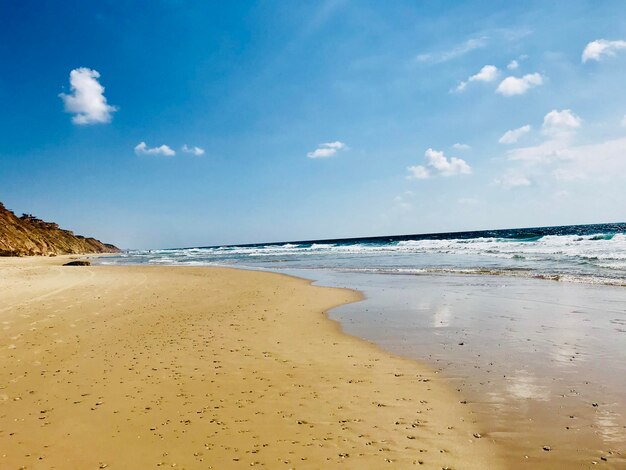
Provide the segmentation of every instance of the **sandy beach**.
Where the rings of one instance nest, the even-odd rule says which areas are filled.
[[[469,403],[483,426],[482,436],[497,439],[509,468],[563,468],[570,469],[601,468],[626,469],[626,331],[623,326],[626,292],[623,287],[607,286],[499,276],[404,276],[325,274],[316,273],[322,285],[354,287],[367,296],[362,302],[340,306],[329,313],[350,334],[373,341],[385,350],[414,359],[438,370]]]
[[[246,468],[250,467],[281,468],[382,468],[389,465],[399,468],[506,468],[497,442],[479,435],[481,428],[471,407],[430,368],[385,352],[371,344],[345,334],[323,313],[332,307],[360,299],[358,292],[311,286],[308,281],[276,274],[217,268],[169,267],[62,267],[63,258],[0,259],[0,468]]]
[[[0,469],[264,469],[626,470],[626,18],[624,1],[563,0],[550,2],[424,1],[155,1],[0,1],[0,59],[0,102],[4,108],[0,159]]]

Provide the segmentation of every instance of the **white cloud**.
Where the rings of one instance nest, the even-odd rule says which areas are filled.
[[[560,111],[553,110],[546,114],[543,121],[542,132],[547,135],[555,137],[563,137],[568,135],[581,126],[583,120],[575,114],[569,109],[565,109]]]
[[[531,131],[531,125],[524,125],[524,126],[511,130],[506,131],[501,137],[498,142],[502,144],[511,144],[515,143],[524,135]]]
[[[484,65],[478,73],[470,77],[469,77],[468,81],[479,81],[490,82],[496,79],[499,72],[496,66],[490,65]]]
[[[519,174],[510,173],[494,180],[495,184],[502,187],[506,189],[511,189],[521,187],[526,187],[531,185],[532,183],[527,177]]]
[[[135,146],[134,150],[137,155],[154,155],[173,156],[177,153],[167,145],[162,145],[158,147],[149,148],[146,143],[142,141],[142,142]]]
[[[452,148],[456,150],[467,150],[471,149],[471,146],[467,144],[463,143],[456,143],[452,145]]]
[[[626,138],[621,138],[598,143],[576,146],[570,145],[568,139],[553,139],[536,146],[511,150],[507,154],[509,160],[520,161],[528,165],[553,167],[552,175],[559,180],[571,180],[587,178],[591,175],[606,177],[621,177],[626,171]]]
[[[558,168],[552,172],[554,178],[559,181],[570,181],[582,179],[586,178],[585,174],[581,171],[577,169],[569,168]]]
[[[513,60],[507,65],[507,69],[510,70],[514,70],[518,69],[519,65],[519,63],[517,60]]]
[[[102,123],[109,123],[112,119],[112,113],[117,111],[117,107],[108,105],[104,93],[105,89],[99,82],[100,75],[97,71],[87,68],[78,68],[70,71],[70,79],[71,93],[67,94],[63,93],[59,94],[64,103],[65,111],[74,114],[72,118],[72,122],[79,125]]]
[[[421,165],[417,165],[419,166],[411,166],[407,167],[409,174],[408,178],[411,179],[426,179],[430,177],[430,173],[428,169]]]
[[[535,146],[515,148],[507,152],[507,156],[508,160],[522,161],[535,164],[561,161],[569,158],[567,150],[570,146],[571,138],[582,123],[582,119],[568,109],[559,111],[553,110],[544,116],[542,128],[542,133],[550,138],[549,139]]]
[[[190,153],[194,155],[199,156],[203,155],[206,151],[204,149],[196,146],[192,146],[190,147],[185,144],[184,146],[183,144],[182,151],[185,153]]]
[[[495,182],[504,187],[513,187],[527,185],[531,182],[525,175],[531,175],[533,180],[550,178],[554,181],[565,182],[588,179],[604,182],[610,180],[621,180],[626,172],[626,137],[581,145],[575,145],[576,131],[582,126],[582,119],[570,110],[552,110],[544,116],[542,133],[546,136],[546,140],[537,145],[512,149],[506,152],[506,158],[519,164],[518,168],[511,168],[506,176]]]
[[[487,43],[487,37],[480,37],[478,38],[472,38],[456,46],[449,50],[437,52],[420,54],[415,59],[420,62],[441,63],[460,57],[474,50],[486,47]]]
[[[505,96],[511,96],[524,94],[532,87],[543,85],[543,77],[538,73],[534,73],[532,74],[527,74],[520,78],[511,76],[507,77],[501,82],[496,90],[496,92]]]
[[[425,156],[428,165],[435,169],[444,176],[449,176],[457,174],[471,174],[471,167],[463,160],[459,158],[453,157],[449,159],[445,156],[443,152],[434,150],[430,148],[425,151]]]
[[[585,48],[582,54],[582,62],[584,63],[590,60],[600,61],[603,56],[615,56],[617,51],[626,50],[626,41],[620,40],[611,41],[611,40],[600,39],[588,43]]]
[[[570,147],[564,150],[565,155],[567,158],[562,167],[561,180],[564,176],[570,179],[577,179],[586,178],[595,175],[604,178],[609,178],[613,177],[621,179],[626,171],[626,138],[621,138],[597,143]]]
[[[338,141],[334,141],[336,142],[323,143],[318,146],[318,148],[311,152],[307,152],[307,157],[312,159],[321,158],[326,158],[334,156],[338,151],[343,150],[349,149],[345,143]]]
[[[437,151],[430,148],[425,151],[426,164],[430,169],[425,166],[420,165],[407,167],[409,174],[408,179],[424,179],[428,178],[434,174],[445,176],[450,176],[458,174],[470,174],[472,171],[470,166],[462,159],[455,157],[446,157],[442,151]]]
[[[518,148],[511,150],[507,152],[507,159],[514,161],[521,161],[535,164],[551,162],[567,159],[567,155],[565,151],[568,147],[568,143],[567,140],[561,139],[552,139],[535,146]]]
[[[460,92],[465,90],[465,89],[469,83],[477,81],[482,82],[492,82],[499,76],[499,72],[496,66],[490,65],[484,65],[479,72],[469,77],[467,81],[463,81],[457,86],[456,91]]]

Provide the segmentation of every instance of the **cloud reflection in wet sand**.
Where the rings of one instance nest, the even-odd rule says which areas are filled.
[[[351,287],[364,291],[367,297],[363,303],[341,307],[330,315],[344,324],[347,332],[374,341],[384,337],[380,344],[391,351],[428,362],[451,378],[452,384],[476,406],[481,419],[491,424],[491,433],[505,440],[523,457],[539,449],[539,459],[552,458],[562,451],[570,460],[567,464],[576,465],[610,451],[626,459],[626,420],[619,410],[626,410],[626,335],[619,330],[626,329],[626,288],[594,286],[549,281],[476,276],[409,276],[355,275],[331,273],[321,283]],[[546,457],[542,447],[547,441],[555,450]],[[363,309],[379,312],[374,322]],[[592,407],[591,403],[601,403],[599,407]]]

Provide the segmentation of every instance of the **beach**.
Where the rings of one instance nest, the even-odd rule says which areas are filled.
[[[325,271],[315,273],[319,285],[348,286],[364,293],[367,299],[359,303],[344,305],[330,311],[330,317],[340,322],[347,333],[373,341],[388,351],[426,363],[447,378],[449,384],[466,398],[483,426],[482,434],[494,439],[500,444],[509,468],[589,468],[596,465],[617,469],[626,468],[626,291],[620,286],[597,285],[508,276],[489,276],[349,274]]]
[[[350,290],[311,286],[311,282],[279,274],[206,267],[125,266],[62,267],[65,257],[0,259],[0,468],[251,468],[385,468],[509,468],[495,439],[480,435],[483,427],[469,403],[431,367],[384,351],[373,344],[343,333],[339,325],[324,316],[330,308],[362,299],[359,293]]]
[[[493,2],[479,1],[264,1],[50,2],[0,1],[0,56],[7,65],[0,76],[0,101],[5,109],[0,152],[0,469],[275,469],[588,470],[626,470],[626,14],[620,1]]]

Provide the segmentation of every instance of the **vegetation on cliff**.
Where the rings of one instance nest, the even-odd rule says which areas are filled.
[[[24,214],[19,218],[0,202],[0,256],[14,256],[76,254],[95,253],[113,253],[121,251],[113,245],[103,243],[95,239],[73,234],[71,231],[60,229],[56,223],[46,222],[29,214]]]

